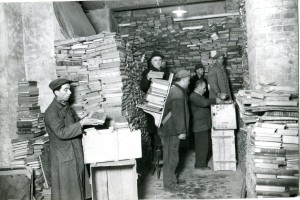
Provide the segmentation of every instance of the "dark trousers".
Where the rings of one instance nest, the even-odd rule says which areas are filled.
[[[207,130],[203,131],[197,132],[194,133],[195,149],[195,167],[202,167],[207,166],[207,163],[211,155],[212,150],[211,139],[211,130]]]
[[[179,136],[170,136],[166,137],[163,137],[163,164],[163,183],[164,187],[171,187],[177,184],[176,169],[178,165],[179,161],[179,149],[180,141],[178,137]]]

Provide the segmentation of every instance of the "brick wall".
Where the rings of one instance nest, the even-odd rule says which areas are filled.
[[[285,86],[294,86],[298,88],[299,81],[298,76],[298,25],[297,0],[266,0],[262,1],[258,0],[246,0],[246,10],[248,41],[248,47],[250,83],[252,90],[258,87],[260,82],[274,82],[278,85]]]

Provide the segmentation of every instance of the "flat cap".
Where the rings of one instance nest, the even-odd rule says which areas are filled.
[[[204,68],[204,66],[201,61],[200,63],[195,65],[195,70],[197,70],[201,68]]]
[[[211,58],[216,59],[222,56],[225,56],[225,54],[221,52],[219,52],[214,56]]]
[[[152,58],[158,56],[162,58],[160,59],[162,59],[166,58],[159,52],[158,51],[154,51],[149,59],[151,61]]]
[[[190,72],[187,70],[180,70],[175,74],[175,78],[184,78],[190,76]]]
[[[52,81],[49,85],[50,89],[53,91],[57,88],[61,86],[62,85],[66,84],[67,83],[72,83],[72,81],[67,79],[62,78],[58,78],[58,79]]]

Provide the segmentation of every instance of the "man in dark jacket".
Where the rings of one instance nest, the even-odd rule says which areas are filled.
[[[196,82],[197,81],[201,79],[203,79],[207,85],[207,80],[204,76],[204,67],[201,61],[200,62],[200,63],[195,65],[195,72],[196,74],[190,79],[189,90],[189,95],[194,91]],[[206,90],[204,94],[204,96],[208,98],[208,88],[206,88]]]
[[[222,103],[219,98],[215,98],[209,99],[205,98],[203,94],[205,93],[206,89],[206,83],[202,80],[197,80],[194,91],[190,96],[189,102],[190,101],[192,116],[192,131],[194,134],[195,140],[195,157],[196,155],[195,164],[195,168],[204,169],[211,169],[207,165],[208,160],[210,156],[211,150],[211,129],[212,125],[211,118],[210,105]]]
[[[209,69],[208,76],[208,82],[210,90],[209,91],[209,98],[215,98],[219,96],[221,94],[219,93],[224,93],[228,95],[228,99],[231,100],[232,100],[232,98],[229,84],[229,80],[223,64],[224,60],[224,53],[218,52],[213,58],[215,62],[213,66]]]
[[[148,69],[145,70],[142,74],[142,78],[140,83],[140,87],[142,91],[147,92],[150,87],[151,82],[151,78],[147,75],[151,70],[155,72],[164,72],[164,76],[163,78],[164,80],[168,80],[169,76],[169,74],[166,69],[167,68],[162,68],[162,61],[164,57],[160,52],[156,51],[154,51],[148,61]],[[159,151],[161,151],[162,147],[161,139],[159,135],[157,133],[157,129],[153,116],[147,113],[144,114],[146,114],[147,124],[147,130],[151,138],[151,145],[154,152],[158,150]],[[156,157],[155,155],[154,158]]]
[[[181,190],[178,184],[179,183],[176,176],[176,169],[179,162],[179,149],[180,141],[185,139],[188,132],[190,113],[189,115],[188,100],[186,90],[188,87],[190,76],[190,72],[186,70],[180,70],[175,74],[174,83],[171,88],[168,96],[166,102],[162,120],[161,134],[163,143],[163,160],[164,164],[163,169],[163,181],[164,189],[172,191],[177,191]]]
[[[51,199],[56,200],[83,200],[91,197],[91,190],[88,177],[87,170],[84,164],[84,160],[81,137],[82,135],[82,125],[90,125],[97,124],[97,120],[86,117],[80,120],[73,109],[69,106],[68,101],[71,95],[70,88],[70,80],[60,78],[51,82],[49,86],[55,95],[55,97],[45,112],[45,119],[46,129],[49,135],[50,141],[51,182]]]

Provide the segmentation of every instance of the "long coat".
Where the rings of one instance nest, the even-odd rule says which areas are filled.
[[[142,78],[140,82],[140,89],[146,93],[150,87],[151,82],[152,81],[147,79],[147,76],[150,71],[151,70],[157,72],[164,72],[164,76],[163,78],[164,80],[168,80],[169,76],[169,73],[168,73],[166,68],[162,68],[158,69],[153,66],[149,60],[149,65],[148,69],[147,69],[142,72]],[[157,128],[155,124],[155,120],[154,120],[153,116],[147,113],[146,112],[147,124],[147,131],[150,133],[155,133],[157,132]]]
[[[192,117],[192,131],[195,133],[211,129],[212,125],[211,118],[210,104],[211,105],[216,103],[216,99],[207,99],[203,96],[195,92],[194,91],[191,95],[189,100],[190,102]]]
[[[45,112],[45,119],[46,129],[49,135],[50,141],[50,150],[51,172],[51,200],[81,200],[91,197],[91,189],[86,168],[84,164],[84,161],[81,136],[82,138],[82,130],[79,121],[80,120],[73,109],[72,109],[67,105],[60,104],[55,98]]]
[[[165,123],[161,128],[162,136],[163,137],[173,136],[177,136],[180,134],[188,134],[190,116],[188,104],[188,98],[185,90],[181,87],[175,83],[171,88],[169,92],[169,94],[167,98],[163,115],[163,119],[167,116],[169,112],[171,112],[171,116]]]
[[[219,92],[220,93],[226,93],[229,97],[230,101],[232,98],[229,84],[229,80],[226,72],[224,66],[221,65],[217,63],[216,63],[209,69],[208,76],[208,83],[210,88],[209,93],[209,98],[216,98]]]

